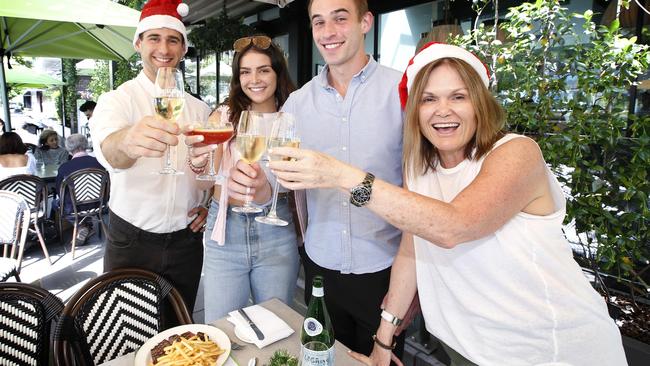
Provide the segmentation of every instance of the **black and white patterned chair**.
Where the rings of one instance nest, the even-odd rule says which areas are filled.
[[[46,215],[47,191],[47,186],[44,180],[36,176],[25,174],[23,175],[15,175],[0,181],[0,190],[7,190],[21,195],[27,203],[30,209],[32,222],[40,244],[44,254],[49,263],[52,264],[42,233],[42,227],[38,225],[44,220]]]
[[[168,281],[154,273],[139,269],[120,269],[109,272],[89,281],[67,302],[54,336],[54,354],[55,364],[60,366],[75,365],[98,365],[134,351],[162,329],[163,304],[170,303],[179,324],[191,324],[192,319],[180,294]]]
[[[99,230],[98,234],[100,239],[103,225],[102,215],[106,207],[108,192],[109,194],[109,176],[106,170],[92,168],[88,168],[79,170],[71,174],[64,179],[60,187],[59,196],[60,201],[58,227],[60,237],[62,237],[62,220],[67,220],[73,222],[73,229],[71,249],[73,260],[75,257],[75,252],[77,232],[79,224],[87,220],[97,219],[99,224]],[[73,212],[69,213],[64,213],[66,196],[71,198]]]
[[[19,195],[13,192],[0,190],[0,244],[2,244],[2,255],[0,258],[0,281],[4,281],[13,276],[20,282],[20,274],[23,252],[30,223],[30,211],[28,206],[24,199]]]
[[[45,290],[28,284],[4,282],[0,284],[0,336],[0,365],[14,365],[18,366],[29,365],[49,365],[50,338],[50,332],[52,325],[60,315],[64,305],[57,297]]]

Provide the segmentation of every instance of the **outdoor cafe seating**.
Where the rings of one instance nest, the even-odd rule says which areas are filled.
[[[67,302],[53,338],[53,344],[55,364],[60,366],[73,365],[98,365],[134,351],[161,330],[163,317],[161,304],[170,303],[179,324],[192,324],[192,319],[178,291],[166,280],[160,276],[151,272],[139,269],[121,269],[106,273],[89,281]]]
[[[30,211],[28,206],[24,199],[18,194],[13,192],[0,190],[0,242],[3,246],[3,253],[0,259],[0,281],[5,281],[13,275],[17,281],[20,281],[20,273],[23,253],[30,222]]]
[[[60,315],[64,305],[55,295],[34,285],[12,282],[1,282],[0,287],[0,326],[3,330],[0,334],[0,365],[48,365],[50,358],[51,329]]]
[[[52,264],[42,233],[44,228],[43,223],[46,215],[47,187],[45,182],[40,178],[36,176],[27,174],[21,174],[10,177],[0,181],[0,190],[7,190],[16,193],[24,198],[30,210],[31,222],[33,226],[44,254],[49,263]]]
[[[109,192],[109,175],[105,170],[90,168],[79,170],[71,174],[63,180],[59,192],[58,228],[59,237],[63,240],[63,220],[73,221],[73,231],[71,247],[72,257],[74,260],[78,228],[84,221],[96,219],[99,224],[99,229],[98,234],[100,239],[103,225],[102,217],[106,206],[107,199]],[[72,207],[72,212],[65,212],[65,202],[68,197],[71,201]]]

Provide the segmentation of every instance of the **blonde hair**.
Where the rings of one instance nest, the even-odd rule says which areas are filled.
[[[403,170],[408,178],[426,174],[431,168],[433,172],[439,161],[438,149],[423,135],[420,129],[419,111],[423,92],[433,70],[440,66],[445,64],[457,71],[461,79],[467,88],[470,100],[474,109],[477,125],[476,132],[465,148],[465,159],[478,160],[491,150],[495,142],[505,134],[503,129],[504,125],[505,113],[498,102],[487,88],[473,67],[464,61],[456,58],[443,58],[432,62],[421,69],[415,77],[406,104],[406,114],[404,126],[403,160],[402,162]]]

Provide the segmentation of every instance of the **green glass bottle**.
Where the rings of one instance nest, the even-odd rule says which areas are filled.
[[[335,341],[333,329],[329,315],[327,311],[324,299],[324,293],[323,280],[322,276],[315,276],[313,280],[312,296],[309,303],[307,312],[301,333],[301,353],[300,366],[334,366],[334,345]]]

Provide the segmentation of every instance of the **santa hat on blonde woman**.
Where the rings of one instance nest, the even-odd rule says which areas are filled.
[[[182,17],[187,16],[189,12],[189,8],[187,4],[182,3],[181,0],[150,0],[142,7],[141,16],[133,40],[134,48],[140,35],[146,31],[153,29],[164,28],[175,30],[183,35],[185,52],[187,52],[188,46],[187,33],[186,28],[182,21]]]
[[[444,58],[454,58],[462,60],[469,64],[480,76],[486,87],[489,87],[489,71],[486,65],[476,56],[472,53],[458,46],[435,42],[431,42],[424,45],[418,53],[410,60],[399,85],[399,92],[402,109],[406,106],[409,92],[413,84],[413,81],[420,70],[432,62]]]

